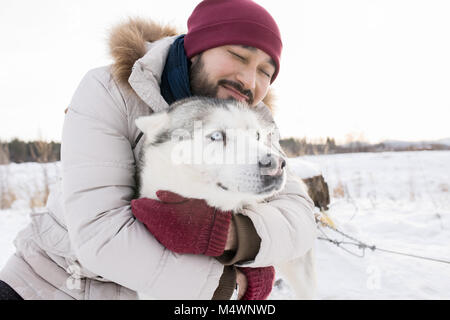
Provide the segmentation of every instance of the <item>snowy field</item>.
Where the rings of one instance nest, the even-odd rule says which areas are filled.
[[[322,172],[330,188],[331,202],[328,214],[339,229],[369,244],[380,248],[440,259],[450,260],[450,151],[426,151],[420,152],[367,153],[309,156],[290,160],[293,168],[300,170],[301,159],[313,162]],[[450,299],[450,265],[377,251],[366,250],[364,258],[354,256],[328,242],[316,240],[316,252],[319,299]],[[29,222],[28,213],[32,210],[39,210],[40,200],[45,193],[45,181],[51,186],[58,178],[59,163],[41,164],[30,163],[0,166],[0,192],[12,191],[13,196],[3,200],[3,205],[9,200],[12,208],[0,211],[0,269],[15,250],[12,242],[17,232]],[[273,291],[269,299],[288,299],[292,296],[288,286],[281,280]],[[330,230],[323,229],[329,237],[338,240],[344,239]],[[356,247],[347,247],[357,253]]]
[[[426,151],[418,152],[361,153],[302,157],[320,166],[330,189],[331,205],[328,214],[333,220],[338,228],[368,244],[373,244],[380,248],[447,260],[450,261],[450,151]],[[450,299],[450,264],[440,263],[381,252],[367,250],[364,258],[356,257],[330,243],[317,240],[317,253],[318,293],[320,299]],[[335,233],[326,231],[329,237],[339,240],[344,239]]]

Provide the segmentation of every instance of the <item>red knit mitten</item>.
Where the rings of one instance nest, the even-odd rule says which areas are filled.
[[[247,289],[244,295],[240,300],[266,300],[272,290],[275,278],[275,271],[274,267],[270,266],[268,267],[249,268],[245,267],[238,267],[238,269],[244,273],[247,279]]]
[[[174,193],[166,191],[157,191],[157,196],[161,201],[146,198],[136,199],[131,201],[132,212],[137,219],[142,222],[158,241],[168,249],[177,253],[203,254],[209,256],[219,256],[223,254],[225,247],[231,220],[231,211],[224,212],[207,205],[206,201],[198,199],[188,199]]]

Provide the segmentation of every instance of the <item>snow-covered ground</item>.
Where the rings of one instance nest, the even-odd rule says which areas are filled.
[[[17,164],[13,163],[8,165],[0,165],[0,268],[2,268],[7,261],[10,255],[14,253],[15,249],[13,243],[16,234],[30,222],[29,213],[34,210],[42,210],[42,205],[45,205],[46,194],[53,189],[59,175],[60,163],[49,163],[45,164],[35,163],[29,163]],[[11,207],[5,210],[1,210],[4,206]],[[46,190],[46,184],[50,190]]]
[[[328,213],[338,228],[369,244],[373,244],[380,248],[435,258],[450,260],[450,151],[426,151],[420,152],[367,153],[309,156],[289,160],[294,170],[301,170],[303,160],[310,161],[320,168],[329,185],[331,196],[331,204]],[[316,252],[319,299],[450,299],[450,265],[377,251],[367,250],[364,258],[356,257],[327,242],[316,240]],[[45,170],[47,169],[49,183],[53,184],[57,178],[59,164],[28,164],[0,166],[0,183],[12,190],[17,199],[8,210],[0,210],[0,269],[15,250],[12,242],[16,233],[29,222],[30,202],[44,190]],[[291,295],[288,285],[278,282],[269,299],[289,299]],[[330,238],[342,241],[342,237],[328,230],[324,230]]]
[[[320,166],[329,185],[331,196],[331,205],[328,214],[340,229],[368,244],[373,244],[380,248],[447,260],[450,261],[450,151],[425,151],[416,152],[362,153],[301,157]],[[364,258],[355,257],[334,245],[324,241],[317,240],[317,265],[319,298],[324,299],[450,299],[450,264],[440,263],[381,252],[367,250]],[[326,230],[328,236],[338,240],[343,240],[342,236]]]

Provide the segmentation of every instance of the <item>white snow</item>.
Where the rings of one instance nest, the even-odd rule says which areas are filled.
[[[338,228],[363,241],[381,248],[441,259],[450,260],[450,151],[425,151],[419,152],[362,153],[312,156],[290,159],[290,164],[294,171],[304,177],[321,171],[329,185],[331,196],[331,204],[328,213]],[[319,299],[450,299],[450,265],[380,252],[367,250],[364,258],[356,257],[327,242],[316,240],[316,251]],[[0,210],[0,269],[14,251],[13,240],[17,232],[28,223],[29,204],[32,197],[44,188],[44,169],[47,169],[50,185],[57,180],[60,163],[40,164],[28,163],[0,166],[0,183],[13,191],[18,198],[13,204],[11,209]],[[292,296],[289,287],[283,281],[272,290],[271,299],[288,299]],[[327,236],[339,240],[343,237],[325,229]]]
[[[331,197],[331,204],[328,214],[336,224],[338,228],[370,245],[374,244],[380,248],[447,260],[450,261],[450,151],[423,151],[414,152],[364,153],[310,156],[300,158],[319,165],[329,186]],[[376,251],[366,250],[365,258],[358,258],[327,242],[316,240],[317,253],[318,295],[320,299],[450,299],[450,265]],[[332,231],[324,230],[331,239],[344,240],[341,236]]]
[[[60,162],[42,164],[38,163],[28,163],[18,164],[14,163],[7,165],[0,165],[0,206],[2,203],[2,193],[9,191],[13,193],[16,199],[12,204],[10,209],[0,210],[0,269],[4,266],[11,254],[15,252],[13,241],[18,231],[24,228],[30,222],[29,213],[33,210],[39,210],[39,207],[31,209],[30,206],[33,200],[37,204],[44,201],[45,187],[46,180],[51,191],[54,186],[60,170]]]
[[[297,176],[303,179],[305,179],[320,175],[322,174],[322,172],[320,166],[310,161],[303,160],[299,158],[294,158],[296,159],[288,159],[288,165],[291,169],[292,171],[296,173]]]

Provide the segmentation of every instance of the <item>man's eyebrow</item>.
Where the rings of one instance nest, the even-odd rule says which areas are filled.
[[[238,45],[244,49],[246,49],[250,51],[254,52],[259,49],[252,46],[242,45]],[[268,63],[272,65],[275,69],[277,68],[274,60],[272,59],[274,58],[271,58],[267,60]]]
[[[257,48],[251,46],[243,45],[238,45],[241,47],[248,50],[253,51],[253,52],[257,50]]]

